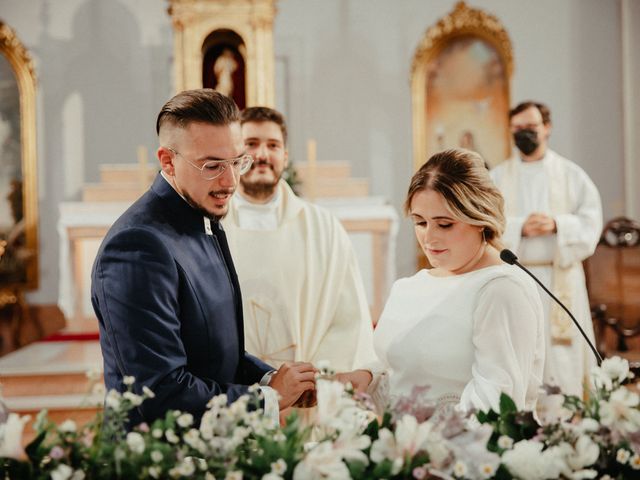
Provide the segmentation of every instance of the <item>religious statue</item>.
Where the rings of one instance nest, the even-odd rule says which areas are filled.
[[[233,52],[226,47],[216,60],[213,67],[216,80],[215,90],[227,96],[232,96],[234,87],[233,82],[232,75],[238,67],[238,64],[234,58]]]

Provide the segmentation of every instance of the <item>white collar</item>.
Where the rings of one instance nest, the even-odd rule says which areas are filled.
[[[281,210],[282,198],[279,188],[276,188],[275,196],[266,203],[262,204],[252,203],[249,199],[237,191],[234,199],[237,210],[238,226],[243,229],[252,230],[276,230],[279,225],[279,216]]]

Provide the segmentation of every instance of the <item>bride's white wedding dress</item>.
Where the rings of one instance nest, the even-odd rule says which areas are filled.
[[[462,274],[444,277],[435,276],[428,270],[422,270],[413,276],[395,281],[374,335],[374,344],[379,363],[370,367],[376,380],[372,384],[372,394],[377,403],[393,403],[396,397],[409,395],[415,386],[430,385],[428,396],[442,404],[454,403],[464,410],[498,408],[500,393],[504,392],[511,396],[519,408],[533,409],[542,380],[544,357],[544,322],[539,294],[533,281],[513,266],[501,265],[488,267]],[[379,379],[382,372],[386,373],[387,385]]]

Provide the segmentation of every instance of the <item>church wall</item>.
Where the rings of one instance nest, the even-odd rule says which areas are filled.
[[[154,126],[157,110],[172,93],[172,33],[165,2],[157,0],[0,0],[0,17],[12,26],[34,57],[39,84],[38,114],[41,268],[41,288],[29,296],[32,303],[55,303],[58,292],[58,202],[79,199],[81,183],[97,181],[99,164],[136,162],[136,146],[146,145],[152,156],[156,145]],[[275,25],[276,75],[276,103],[288,114],[291,134],[291,160],[305,160],[307,138],[317,139],[319,160],[350,160],[354,175],[370,178],[372,194],[387,197],[399,211],[412,173],[410,66],[416,48],[427,28],[453,9],[455,0],[280,0]],[[512,102],[534,97],[549,104],[554,117],[551,147],[580,164],[593,179],[602,194],[606,218],[624,212],[621,22],[620,0],[542,0],[534,2],[506,0],[477,0],[468,3],[498,16],[513,41],[515,66],[512,82]],[[397,258],[399,276],[413,273],[415,252],[410,222],[401,220]]]
[[[334,0],[314,1],[282,0],[276,20],[275,37],[276,54],[286,55],[290,83],[297,84],[300,91],[284,96],[277,90],[277,101],[287,109],[290,116],[293,160],[305,155],[304,143],[309,136],[318,139],[318,159],[346,158],[352,161],[355,175],[370,177],[373,194],[386,196],[400,210],[412,172],[412,150],[410,70],[415,50],[427,28],[454,9],[455,1],[404,0],[396,2],[384,0]],[[550,147],[581,165],[596,183],[603,198],[605,218],[624,213],[622,132],[622,98],[620,12],[619,2],[591,0],[540,1],[482,0],[467,3],[497,16],[506,28],[513,44],[515,68],[511,86],[512,103],[531,98],[545,102],[551,107],[554,126]],[[414,270],[414,241],[409,221],[403,220],[399,233],[397,262],[399,275],[409,275]]]

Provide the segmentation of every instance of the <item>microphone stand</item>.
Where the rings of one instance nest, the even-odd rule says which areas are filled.
[[[521,269],[537,282],[546,293],[561,306],[563,310],[567,313],[572,320],[574,324],[578,329],[590,348],[596,358],[598,366],[600,366],[603,360],[601,356],[589,339],[578,322],[572,314],[558,298],[534,275],[525,267],[518,262],[517,257],[514,253],[507,249],[505,249],[500,252],[500,258],[504,261],[509,264],[518,266]]]

